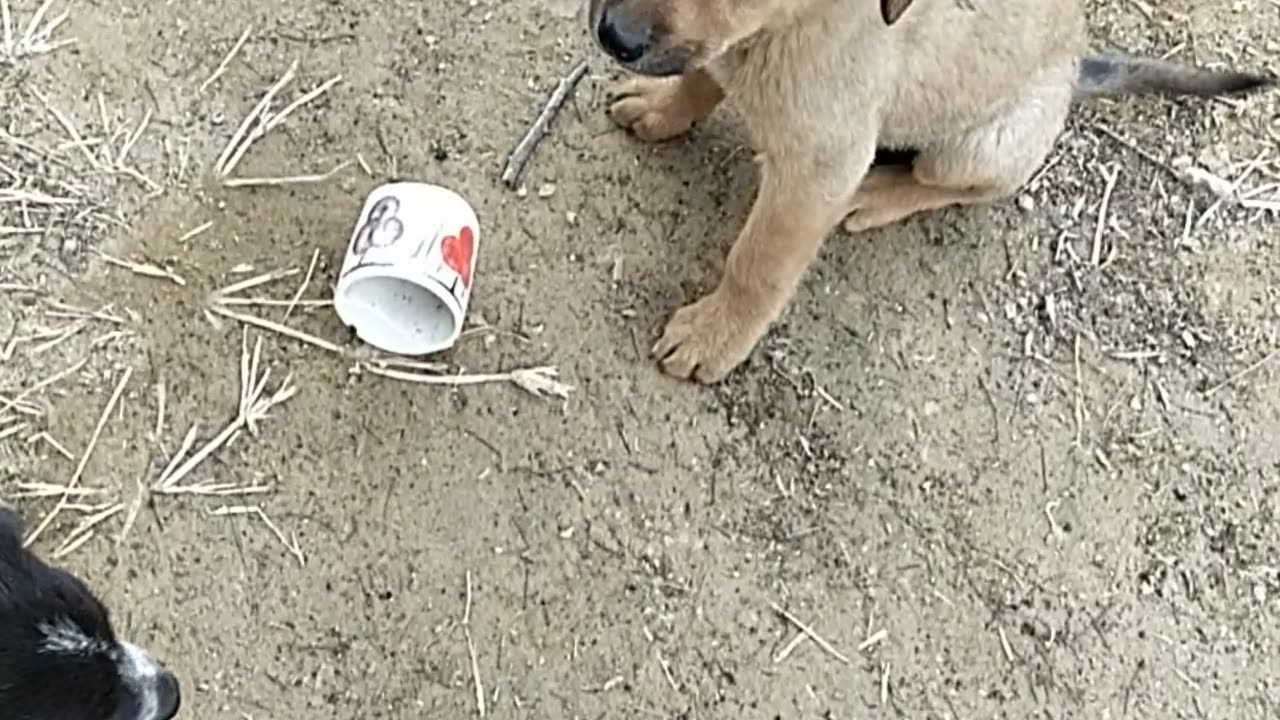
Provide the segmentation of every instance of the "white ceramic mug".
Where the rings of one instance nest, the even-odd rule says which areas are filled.
[[[352,235],[336,288],[334,302],[339,317],[367,343],[388,352],[405,355],[423,355],[450,348],[459,337],[470,298],[480,236],[477,214],[465,199],[451,190],[426,183],[397,182],[377,187],[369,194]]]

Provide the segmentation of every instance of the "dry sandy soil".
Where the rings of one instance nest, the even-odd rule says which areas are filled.
[[[1278,216],[1188,185],[1186,163],[1225,178],[1254,201],[1277,197],[1280,93],[1240,103],[1129,101],[1080,108],[1046,171],[1018,199],[987,209],[941,212],[863,237],[834,236],[786,318],[728,383],[708,390],[663,378],[643,353],[670,311],[710,285],[756,182],[739,124],[729,112],[675,145],[644,148],[609,126],[602,89],[613,69],[589,47],[575,5],[476,1],[54,2],[48,16],[71,12],[51,38],[78,42],[0,66],[0,185],[11,186],[0,207],[0,491],[13,497],[36,483],[68,484],[127,368],[133,368],[78,481],[98,494],[72,497],[36,544],[100,588],[126,634],[154,648],[187,682],[188,718],[460,718],[476,716],[475,670],[490,718],[1272,718],[1280,716],[1280,480],[1280,361]],[[398,175],[454,186],[477,205],[485,227],[472,320],[488,322],[442,359],[471,374],[549,363],[576,389],[567,400],[536,398],[509,384],[428,388],[352,371],[353,360],[258,329],[270,393],[289,372],[298,392],[180,481],[268,488],[247,497],[148,493],[194,423],[197,449],[237,416],[242,325],[206,316],[209,293],[258,273],[292,268],[297,274],[245,294],[288,300],[319,250],[305,300],[327,297],[364,192]],[[1280,70],[1280,9],[1273,0],[1133,2],[1093,8],[1097,45]],[[344,80],[252,145],[235,176],[315,174],[361,158],[325,183],[228,189],[212,178],[215,159],[263,92],[297,59],[298,75],[275,108],[341,72]],[[592,68],[530,164],[523,196],[497,182],[503,161],[560,77],[583,56]],[[288,325],[344,345],[355,343],[328,306],[303,304]],[[259,516],[215,514],[232,505],[258,506],[306,561],[303,565]],[[798,636],[776,604],[827,640],[847,661]],[[56,508],[56,497],[15,500],[33,524]],[[120,508],[77,547],[76,526],[102,509]],[[141,275],[98,255],[160,267],[185,281]],[[200,89],[248,26],[249,38],[219,80]],[[34,0],[10,0],[19,31],[37,10]],[[283,306],[239,306],[236,310],[279,321]],[[117,162],[144,115],[150,122]]]

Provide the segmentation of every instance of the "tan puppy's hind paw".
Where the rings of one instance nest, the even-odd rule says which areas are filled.
[[[872,207],[855,211],[846,216],[843,222],[843,229],[850,234],[856,234],[864,232],[891,224],[901,218],[895,213],[891,212],[878,211]]]

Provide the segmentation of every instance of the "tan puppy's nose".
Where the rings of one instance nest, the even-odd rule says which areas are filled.
[[[649,50],[651,39],[650,28],[635,22],[624,9],[620,11],[616,5],[604,10],[596,31],[598,39],[603,49],[620,62],[627,64],[635,62],[643,57]]]

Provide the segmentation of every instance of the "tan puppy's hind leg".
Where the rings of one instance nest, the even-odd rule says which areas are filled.
[[[960,187],[925,184],[910,169],[875,168],[868,177],[868,182],[856,192],[853,205],[855,209],[844,221],[844,229],[849,232],[861,232],[900,221],[918,213],[956,205],[973,204],[995,200],[1002,194],[998,191],[978,186]]]
[[[855,193],[844,226],[848,232],[859,232],[893,223],[918,213],[951,206],[991,202],[1014,194],[1037,170],[1051,151],[1064,123],[1071,100],[1071,85],[1048,77],[1016,106],[990,122],[957,136],[921,148],[911,168],[882,167],[873,169]],[[1050,74],[1060,74],[1070,69],[1065,65]]]
[[[620,126],[629,130],[642,140],[656,142],[672,139],[689,131],[694,124],[706,119],[724,98],[724,90],[703,70],[695,69],[681,76],[668,78],[634,77],[621,82],[611,89],[611,95],[615,98],[609,110],[610,117]]]

